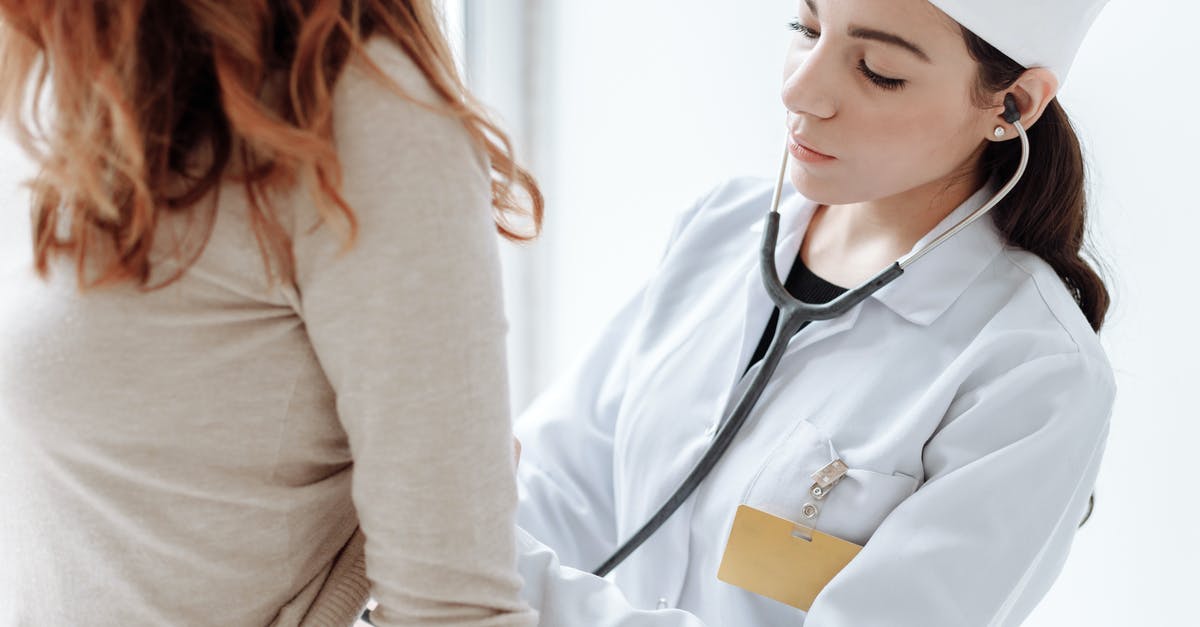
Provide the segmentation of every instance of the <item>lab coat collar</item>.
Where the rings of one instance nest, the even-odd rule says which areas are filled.
[[[1004,238],[989,215],[985,215],[910,266],[902,276],[876,293],[874,298],[914,324],[928,326],[943,314],[963,293],[974,280],[1003,248]],[[916,244],[909,253],[917,251],[988,202],[999,188],[994,182],[990,182],[979,189]]]
[[[911,265],[900,278],[877,292],[872,297],[910,322],[923,326],[931,324],[957,300],[970,284],[1003,247],[1005,240],[989,216],[984,216]],[[781,278],[796,255],[818,203],[796,194],[780,202],[781,237],[777,252],[777,267],[781,268]],[[986,203],[999,188],[995,181],[990,181],[978,190],[914,245],[909,253],[917,251]],[[759,221],[750,230],[761,235],[762,225]]]

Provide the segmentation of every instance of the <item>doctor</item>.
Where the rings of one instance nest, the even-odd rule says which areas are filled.
[[[524,452],[519,467],[525,595],[541,610],[543,625],[898,627],[1018,625],[1055,581],[1086,511],[1107,438],[1114,379],[1097,336],[1109,304],[1105,285],[1080,255],[1085,226],[1084,172],[1078,141],[1055,95],[1104,0],[807,0],[800,2],[781,95],[788,111],[790,189],[781,199],[776,265],[791,294],[809,303],[827,302],[940,235],[985,204],[1019,168],[1022,133],[1003,116],[1005,96],[1014,98],[1030,144],[1028,169],[997,207],[912,265],[903,275],[838,318],[814,323],[793,336],[756,406],[720,462],[666,522],[605,579],[589,575],[659,510],[726,426],[723,419],[763,363],[778,313],[763,286],[758,263],[763,218],[772,205],[772,181],[736,180],[717,188],[679,217],[656,274],[619,313],[581,363],[552,386],[516,423]]]

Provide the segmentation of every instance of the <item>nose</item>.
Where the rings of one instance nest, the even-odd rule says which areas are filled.
[[[795,50],[789,53],[786,65],[782,93],[783,105],[794,115],[808,115],[824,119],[833,117],[838,109],[835,95],[838,91],[835,84],[834,67],[819,42],[815,47],[805,50]]]

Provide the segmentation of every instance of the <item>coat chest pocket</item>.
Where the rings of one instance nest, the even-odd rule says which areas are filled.
[[[832,441],[806,420],[800,420],[787,436],[782,439],[768,456],[747,488],[744,504],[792,521],[803,521],[802,507],[813,500],[808,491],[813,482],[811,474],[840,457]],[[919,482],[916,478],[901,473],[889,474],[856,467],[853,460],[844,460],[850,469],[821,502],[816,529],[863,546],[887,515],[906,498],[915,492]]]

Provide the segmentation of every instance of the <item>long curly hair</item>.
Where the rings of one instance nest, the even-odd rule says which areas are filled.
[[[510,140],[468,91],[458,73],[433,0],[181,0],[162,2],[142,0],[0,0],[0,118],[10,120],[16,139],[40,166],[37,176],[25,183],[31,189],[35,268],[45,278],[56,254],[75,259],[81,289],[131,281],[148,290],[167,284],[149,286],[155,227],[165,212],[188,212],[225,179],[245,184],[251,221],[268,276],[290,280],[295,270],[290,237],[268,198],[302,183],[315,198],[323,224],[337,230],[348,248],[358,232],[354,211],[340,195],[342,173],[332,136],[332,87],[349,60],[371,36],[385,36],[409,55],[441,99],[437,112],[459,119],[490,163],[492,202],[497,231],[511,240],[531,240],[540,231],[544,203],[535,179],[515,161]],[[402,97],[410,98],[362,53],[368,71]],[[273,84],[283,95],[272,102],[263,96]],[[191,159],[196,153],[209,155],[197,169]],[[97,260],[90,277],[84,272]]]

